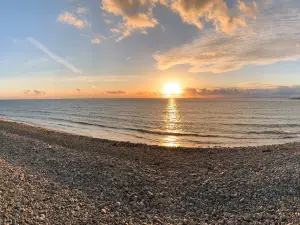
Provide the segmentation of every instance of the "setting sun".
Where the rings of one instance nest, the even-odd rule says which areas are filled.
[[[177,82],[169,82],[165,84],[163,88],[163,94],[167,96],[174,95],[178,95],[182,93],[182,90],[180,86]]]

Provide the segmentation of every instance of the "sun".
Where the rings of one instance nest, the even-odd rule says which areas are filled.
[[[167,96],[169,96],[180,95],[182,92],[182,90],[180,86],[177,82],[169,82],[165,84],[163,88],[163,94]]]

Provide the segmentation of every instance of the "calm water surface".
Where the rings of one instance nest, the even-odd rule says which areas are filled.
[[[214,146],[242,146],[272,144],[300,141],[300,101],[283,99],[182,99],[88,99],[84,100],[8,100],[0,101],[0,118],[8,119],[72,133],[108,139],[168,146],[203,147]]]

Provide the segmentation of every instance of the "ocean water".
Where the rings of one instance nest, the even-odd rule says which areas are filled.
[[[300,101],[285,99],[160,99],[85,99],[83,100],[6,100],[0,101],[0,118],[10,120],[27,123],[61,131],[113,140],[126,141],[155,145],[170,146],[201,147],[228,146],[244,146],[273,144],[300,141]]]

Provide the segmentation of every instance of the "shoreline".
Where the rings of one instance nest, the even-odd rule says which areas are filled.
[[[131,146],[136,147],[140,146],[143,147],[148,146],[148,147],[157,149],[157,148],[169,150],[175,150],[173,149],[182,150],[207,150],[216,149],[221,150],[230,149],[235,150],[233,149],[250,148],[258,148],[268,146],[279,146],[291,144],[298,143],[300,144],[300,141],[294,141],[278,144],[255,145],[251,145],[231,146],[220,146],[216,145],[216,146],[200,147],[196,147],[174,146],[168,146],[142,143],[138,143],[127,141],[116,140],[90,136],[90,135],[79,134],[50,128],[41,126],[41,125],[36,124],[32,124],[13,120],[0,118],[0,124],[3,123],[9,123],[24,126],[24,127],[28,126],[32,128],[37,130],[62,134],[79,137],[92,139],[95,140],[95,139],[100,141],[117,143],[125,145],[129,147]]]
[[[15,223],[24,224],[160,224],[216,224],[281,223],[294,223],[300,221],[300,143],[295,142],[286,144],[251,147],[192,148],[155,146],[107,140],[71,134],[14,122],[0,120],[0,221],[11,224]]]

